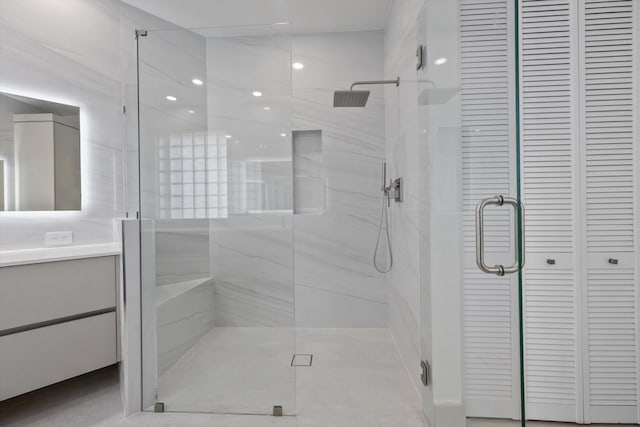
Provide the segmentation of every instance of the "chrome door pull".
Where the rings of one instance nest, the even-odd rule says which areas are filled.
[[[515,198],[500,196],[485,199],[480,202],[476,208],[476,262],[481,271],[502,276],[520,271],[525,262],[524,255],[524,205]],[[516,228],[514,241],[515,259],[514,264],[506,267],[502,265],[497,265],[493,267],[486,265],[484,258],[484,210],[486,206],[491,205],[502,206],[506,204],[511,205],[514,209],[514,224],[518,224],[518,210],[520,210],[520,228],[522,235],[522,257],[521,260],[519,254],[518,235]]]

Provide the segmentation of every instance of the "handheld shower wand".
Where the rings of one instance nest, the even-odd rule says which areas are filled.
[[[388,273],[393,268],[393,255],[390,236],[388,213],[388,208],[390,208],[391,200],[391,190],[395,188],[393,180],[388,187],[386,181],[386,174],[387,166],[385,161],[382,167],[382,184],[381,189],[383,193],[381,215],[376,245],[373,256],[373,263],[376,270],[381,273]],[[385,223],[386,237],[389,254],[389,264],[386,269],[378,266],[377,258],[383,226],[383,222]]]

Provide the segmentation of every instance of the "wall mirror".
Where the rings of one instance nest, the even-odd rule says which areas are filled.
[[[81,210],[81,162],[80,139],[80,114],[79,107],[0,92],[0,211],[30,211]]]

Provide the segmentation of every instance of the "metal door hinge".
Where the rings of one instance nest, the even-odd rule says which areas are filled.
[[[141,37],[146,37],[147,35],[147,30],[135,30],[135,34],[136,38]]]
[[[165,407],[164,403],[160,402],[156,402],[154,406],[154,412],[159,413],[164,413],[165,411]]]
[[[430,383],[430,366],[428,362],[426,361],[421,361],[421,370],[422,368],[421,380],[424,386],[428,386]]]
[[[277,417],[283,416],[283,407],[278,405],[279,406],[273,406],[273,416],[279,416]]]
[[[425,50],[426,50],[424,45],[420,45],[417,47],[416,54],[416,69],[418,70],[422,70],[425,66]]]

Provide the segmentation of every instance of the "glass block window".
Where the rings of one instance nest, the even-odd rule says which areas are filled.
[[[204,133],[185,133],[159,139],[158,155],[159,217],[165,219],[224,218],[228,216],[227,205],[227,142],[225,137],[216,133],[208,134]]]

